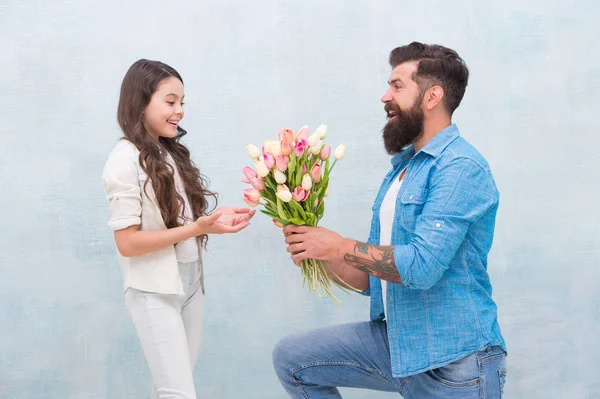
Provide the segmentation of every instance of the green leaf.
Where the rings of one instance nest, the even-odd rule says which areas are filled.
[[[275,219],[279,219],[279,216],[277,214],[270,212],[266,210],[260,210],[260,212],[270,217]]]
[[[299,167],[297,171],[296,170],[295,182],[294,180],[295,186],[297,186],[301,185],[302,181],[302,177],[303,177],[302,173],[302,169],[300,164]]]
[[[297,212],[299,212],[303,220],[304,219],[305,221],[306,217],[306,214],[302,208],[302,207],[297,201],[293,200],[289,203],[291,207],[291,208],[297,210]]]
[[[289,219],[289,218],[286,214],[283,208],[283,203],[279,197],[277,197],[277,208],[278,214],[280,219],[288,221]]]
[[[272,179],[270,175],[267,175],[264,179],[267,184],[267,186],[274,190],[275,192],[277,189],[277,185],[275,181],[273,180]]]
[[[295,225],[299,225],[301,226],[306,225],[306,223],[305,221],[298,218],[292,218],[288,220],[290,221],[288,222],[295,224]]]

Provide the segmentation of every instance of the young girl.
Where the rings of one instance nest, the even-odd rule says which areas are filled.
[[[108,158],[103,173],[103,183],[109,206],[109,226],[113,230],[124,282],[126,304],[134,323],[154,380],[152,398],[187,399],[196,398],[193,376],[201,335],[204,291],[202,255],[209,234],[235,233],[247,227],[255,212],[247,208],[224,207],[209,215],[208,198],[216,199],[216,195],[206,188],[206,181],[190,159],[189,151],[179,140],[187,133],[179,124],[184,115],[183,107],[184,91],[183,81],[178,72],[164,63],[141,59],[131,66],[122,83],[118,108],[118,121],[124,135]]]

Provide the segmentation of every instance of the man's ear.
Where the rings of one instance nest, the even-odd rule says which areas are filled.
[[[442,87],[438,85],[435,85],[428,89],[424,97],[424,104],[427,110],[431,110],[435,108],[442,103],[444,95],[444,91]]]

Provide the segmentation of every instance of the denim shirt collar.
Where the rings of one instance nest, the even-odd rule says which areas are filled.
[[[456,124],[452,124],[445,128],[434,136],[420,151],[421,152],[428,154],[435,158],[440,155],[445,148],[460,135]],[[415,155],[414,145],[411,145],[400,153],[392,157],[391,162],[394,168],[400,164],[407,161]]]

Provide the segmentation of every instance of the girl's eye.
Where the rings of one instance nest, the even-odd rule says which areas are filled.
[[[184,106],[186,104],[183,102],[182,101],[181,106]]]
[[[170,105],[174,105],[174,101],[168,101],[166,102]]]

